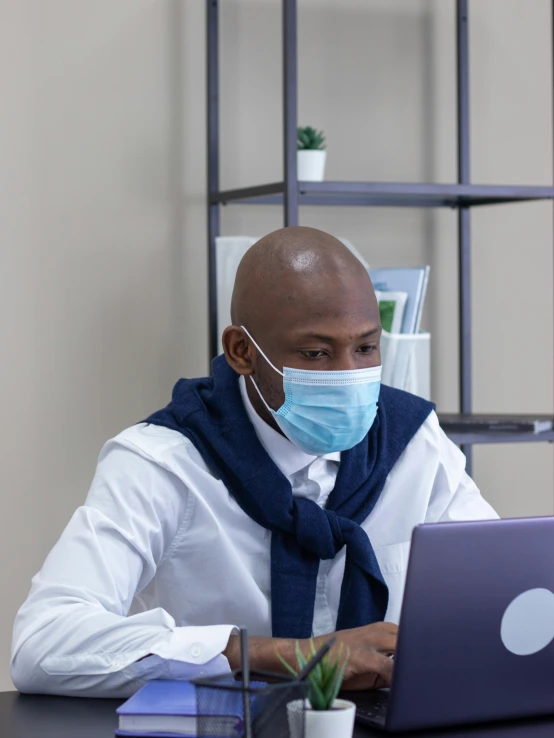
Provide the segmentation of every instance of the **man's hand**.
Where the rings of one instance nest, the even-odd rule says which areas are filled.
[[[336,654],[343,643],[343,655],[348,649],[349,657],[344,680],[344,688],[350,690],[376,689],[390,686],[394,661],[389,656],[395,653],[398,628],[395,624],[380,622],[361,627],[316,637],[314,641],[317,649],[333,636],[337,639],[331,652]],[[251,669],[283,673],[285,670],[280,660],[279,655],[292,666],[296,668],[295,642],[293,639],[283,639],[255,637],[249,639],[249,653]],[[238,636],[231,636],[227,647],[223,653],[227,658],[232,669],[240,669],[240,645]],[[305,655],[309,653],[309,640],[300,640],[299,645]]]
[[[395,653],[398,628],[394,623],[379,622],[370,625],[348,630],[339,631],[334,634],[336,640],[331,652],[336,654],[342,643],[343,649],[343,655],[348,650],[350,654],[344,677],[343,688],[347,690],[354,690],[377,689],[390,686],[394,661],[389,657]],[[321,636],[314,639],[316,649],[328,640],[331,636]]]

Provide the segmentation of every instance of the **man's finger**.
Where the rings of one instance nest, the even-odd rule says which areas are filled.
[[[394,660],[387,656],[383,656],[379,655],[380,663],[380,667],[378,672],[379,676],[387,683],[383,686],[390,686],[392,679],[393,672],[394,666]]]
[[[392,659],[376,652],[374,652],[361,673],[356,673],[345,680],[344,689],[356,691],[389,687],[391,683],[394,663]]]
[[[380,657],[384,661],[374,670],[370,668],[365,673],[357,674],[344,681],[344,690],[358,691],[371,690],[390,687],[392,678],[392,673],[393,661],[386,657]],[[385,660],[391,663],[388,664],[384,663]]]

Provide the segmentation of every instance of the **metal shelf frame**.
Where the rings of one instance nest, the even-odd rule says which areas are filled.
[[[274,204],[283,206],[283,225],[298,225],[300,205],[416,207],[454,207],[458,214],[459,348],[459,398],[460,412],[470,415],[472,407],[471,222],[470,215],[472,207],[541,200],[554,200],[554,186],[517,186],[472,184],[470,176],[470,112],[468,0],[456,0],[457,182],[452,184],[375,182],[298,182],[296,158],[298,74],[297,35],[297,0],[282,0],[283,102],[283,151],[284,181],[225,191],[219,191],[219,37],[218,14],[219,0],[206,0],[207,50],[207,149],[208,217],[209,325],[209,350],[211,359],[218,354],[217,317],[216,238],[220,233],[220,207],[226,204]],[[554,441],[554,432],[538,434],[451,434],[452,440],[461,445],[467,457],[467,469],[471,473],[471,445],[479,443],[493,443]],[[554,0],[552,0],[552,36],[554,41]]]
[[[540,200],[550,200],[554,198],[554,187],[454,184],[443,184],[341,181],[326,181],[322,182],[297,182],[298,205],[380,206],[403,207],[442,207],[457,208]],[[276,204],[280,205],[284,203],[285,181],[250,187],[211,193],[210,204]]]

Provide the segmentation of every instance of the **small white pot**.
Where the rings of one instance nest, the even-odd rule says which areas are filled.
[[[326,711],[314,711],[307,700],[304,709],[300,700],[292,702],[287,705],[288,711],[289,726],[291,738],[306,738],[352,738],[354,725],[356,707],[353,702],[341,699],[336,699],[333,704],[333,708]],[[304,730],[302,733],[302,725],[301,718],[304,714]]]
[[[299,181],[324,181],[326,157],[326,150],[297,150],[297,177]]]

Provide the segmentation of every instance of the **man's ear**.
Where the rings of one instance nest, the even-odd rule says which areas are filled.
[[[246,376],[253,374],[253,355],[255,350],[244,331],[241,327],[232,325],[225,329],[222,338],[223,347],[226,359],[229,365],[239,374]]]

